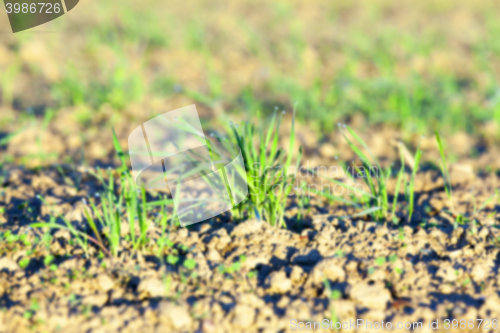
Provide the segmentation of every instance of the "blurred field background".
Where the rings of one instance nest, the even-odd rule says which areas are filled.
[[[347,123],[363,132],[369,125],[398,131],[405,140],[438,130],[445,135],[467,135],[484,144],[494,142],[499,138],[500,110],[500,20],[500,3],[496,1],[322,1],[156,1],[99,1],[83,0],[75,10],[51,23],[17,34],[0,33],[0,128],[1,162],[36,166],[54,162],[107,163],[113,157],[110,126],[114,125],[125,145],[129,130],[157,114],[195,103],[208,128],[218,129],[226,118],[253,120],[257,113],[270,114],[276,108],[290,111],[296,100],[299,124],[319,140],[334,131],[338,122]],[[6,14],[1,13],[2,29],[6,31]]]
[[[397,321],[500,318],[499,244],[500,110],[500,0],[426,0],[416,1],[356,0],[276,1],[82,0],[74,10],[50,23],[12,35],[2,6],[0,12],[0,290],[0,332],[69,331],[129,332],[172,331],[222,332],[253,331],[266,332],[291,331],[290,318],[309,320],[362,318]],[[136,191],[118,144],[114,145],[113,127],[126,155],[128,133],[156,115],[195,103],[207,137],[227,136],[230,123],[245,121],[273,130],[270,118],[275,110],[282,119],[277,137],[245,130],[243,148],[263,168],[294,165],[300,154],[293,138],[304,148],[302,166],[356,166],[359,160],[367,167],[373,159],[383,177],[365,177],[368,191],[361,198],[332,196],[271,191],[270,183],[295,184],[290,175],[269,177],[246,171],[262,191],[228,213],[181,229],[172,202],[159,191]],[[296,104],[296,124],[292,126],[292,108]],[[296,186],[307,186],[310,175]],[[353,183],[330,180],[351,188]],[[359,146],[371,153],[366,157]]]

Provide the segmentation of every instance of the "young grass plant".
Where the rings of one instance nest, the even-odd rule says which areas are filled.
[[[342,130],[342,135],[350,147],[362,161],[363,169],[361,169],[354,164],[352,166],[363,179],[370,190],[375,205],[374,210],[376,207],[380,208],[374,211],[375,219],[379,220],[383,218],[387,218],[388,202],[387,184],[386,182],[391,170],[387,168],[384,172],[377,159],[376,159],[367,145],[350,127],[346,127],[347,130],[356,141],[367,151],[368,151],[371,157],[375,161],[377,173],[374,178],[375,178],[377,186],[372,178],[372,172],[373,166],[366,155],[347,137]]]
[[[37,222],[30,225],[34,228],[40,228],[59,229],[68,230],[71,234],[73,236],[73,240],[82,248],[86,256],[89,257],[88,248],[88,242],[89,240],[101,248],[105,252],[109,253],[109,251],[103,246],[101,242],[83,232],[76,229],[64,216],[60,215],[58,216],[61,218],[65,225],[58,224],[57,221],[56,214],[53,213],[49,218],[49,222]],[[40,194],[38,197],[45,205],[50,206]]]
[[[413,168],[410,181],[408,185],[408,196],[409,200],[408,213],[408,217],[407,221],[410,222],[414,211],[414,186],[415,178],[422,152],[420,149],[420,144],[419,144],[416,151],[415,155]]]
[[[447,195],[449,202],[451,206],[451,212],[453,215],[457,215],[454,222],[454,229],[458,229],[458,223],[462,223],[464,219],[461,214],[456,214],[453,203],[452,191],[451,182],[448,170],[447,160],[444,151],[444,146],[439,133],[435,130],[435,136],[441,158],[440,164],[440,168],[444,179],[445,187],[445,191]]]
[[[454,209],[452,197],[452,190],[450,177],[449,175],[447,163],[443,145],[441,138],[438,132],[436,131],[435,130],[435,135],[441,157],[440,166],[443,176],[445,183],[445,189],[447,196],[452,208],[452,212]]]
[[[257,132],[254,125],[244,122],[241,127],[233,126],[232,132],[242,152],[244,158],[247,175],[249,194],[248,198],[244,201],[243,206],[250,217],[263,218],[273,226],[285,226],[283,217],[287,198],[291,192],[295,179],[295,173],[288,175],[292,163],[292,159],[295,146],[295,106],[293,111],[289,147],[288,152],[278,147],[281,117],[277,117],[276,110],[266,131],[261,127]],[[297,170],[301,159],[302,151],[300,146],[296,162],[295,170]],[[259,141],[258,148],[254,144],[254,139],[258,135]]]
[[[403,181],[403,188],[405,188],[404,169],[404,156],[401,148],[400,150],[399,150],[400,154],[400,162],[401,166],[399,171],[395,189],[394,194],[392,208],[392,220],[394,224],[398,224],[398,220],[396,214],[396,208],[398,200],[400,186]],[[400,145],[402,144],[401,142]]]
[[[436,139],[441,158],[440,165],[443,176],[445,183],[445,190],[449,201],[451,206],[451,213],[455,216],[454,225],[453,225],[455,229],[458,228],[458,223],[472,222],[475,226],[476,223],[482,227],[485,227],[477,217],[478,214],[489,204],[494,200],[499,197],[499,193],[498,188],[495,193],[485,200],[483,204],[478,208],[476,203],[476,199],[471,191],[471,198],[473,206],[473,213],[466,218],[464,215],[457,213],[455,210],[453,203],[451,180],[449,175],[446,157],[444,151],[443,143],[440,136],[436,130],[435,135]],[[490,236],[494,241],[497,246],[500,247],[500,241],[491,230],[490,226],[487,225],[486,227]],[[489,214],[487,218],[493,217],[497,212],[494,211]]]
[[[125,162],[125,158],[116,135],[113,129],[113,141],[117,154],[123,164],[116,170],[109,169],[107,172],[98,168],[94,171],[87,171],[100,182],[104,189],[101,193],[96,193],[95,198],[83,199],[84,206],[83,213],[94,236],[88,234],[75,228],[63,215],[59,216],[65,224],[57,224],[55,214],[51,215],[49,222],[40,222],[32,224],[32,227],[69,230],[77,244],[81,247],[88,257],[88,241],[93,243],[109,256],[117,256],[124,240],[121,233],[121,224],[125,214],[129,225],[129,234],[126,238],[131,242],[133,251],[143,247],[147,241],[147,231],[150,223],[148,219],[148,211],[156,206],[163,206],[161,224],[163,230],[161,250],[167,244],[164,233],[168,216],[164,207],[173,201],[166,198],[148,203],[146,199],[146,192],[144,188],[138,189],[135,184]],[[117,189],[116,173],[120,174],[120,185]],[[44,199],[40,197],[43,202],[47,204]],[[135,235],[138,228],[139,234]]]
[[[317,192],[321,195],[334,201],[339,201],[360,208],[366,208],[355,216],[369,215],[373,214],[373,217],[378,220],[387,216],[388,201],[386,181],[390,171],[388,168],[381,177],[372,177],[372,173],[373,167],[366,155],[342,132],[344,138],[350,147],[362,161],[362,166],[358,167],[354,163],[347,167],[347,171],[345,175],[348,181],[344,182],[316,173],[313,169],[309,171],[337,185],[351,193],[357,193],[356,183],[354,173],[360,178],[362,177],[370,192],[364,191],[358,197],[353,197],[353,201],[327,192]],[[377,176],[381,170],[381,168],[377,160],[376,160],[366,144],[350,127],[345,128],[358,143],[367,150],[375,161]],[[373,178],[377,179],[375,184]]]
[[[330,319],[332,323],[336,324],[339,320],[339,318],[336,313],[334,303],[338,300],[342,298],[342,294],[339,290],[335,289],[331,290],[330,282],[325,278],[324,280],[325,292],[329,300],[330,306]],[[340,330],[336,327],[335,326],[335,331],[339,331]]]
[[[101,182],[105,187],[105,192],[103,195],[99,195],[101,203],[102,214],[96,205],[93,199],[89,199],[91,208],[93,215],[97,217],[104,230],[104,235],[106,238],[111,252],[115,257],[118,253],[120,244],[121,222],[121,216],[123,200],[123,194],[116,198],[114,187],[114,179],[112,170],[109,170],[109,179],[107,185],[102,176],[102,175],[91,172],[95,177],[101,180]],[[102,240],[100,237],[100,232],[98,229],[93,217],[85,206],[84,212],[89,225],[102,245]]]
[[[358,208],[365,208],[360,212],[346,217],[354,217],[370,215],[378,221],[387,220],[391,215],[393,223],[397,224],[398,222],[396,215],[399,191],[401,185],[408,185],[405,192],[408,203],[407,221],[410,221],[414,211],[414,183],[422,152],[418,146],[413,163],[413,169],[410,182],[406,184],[404,170],[404,158],[401,148],[400,151],[401,167],[398,174],[395,191],[391,208],[389,204],[389,197],[387,188],[387,184],[392,171],[391,167],[383,168],[373,154],[366,143],[349,127],[343,126],[354,140],[353,142],[342,129],[339,124],[344,138],[350,147],[361,161],[363,165],[359,166],[353,164],[346,169],[351,169],[351,173],[344,172],[348,182],[344,182],[315,173],[313,169],[309,171],[340,186],[347,191],[352,191],[356,193],[355,176],[362,178],[369,191],[363,191],[359,196],[350,200],[324,192],[319,192],[319,194],[331,200],[343,202]],[[375,165],[371,163],[369,158],[354,142],[360,145],[364,150],[368,152]],[[371,171],[376,170],[375,174]]]
[[[297,197],[299,209],[299,211],[297,215],[297,223],[301,223],[306,213],[307,214],[311,210],[310,206],[305,213],[304,210],[305,206],[309,205],[310,199],[306,193],[307,186],[307,182],[303,181],[302,182],[299,189],[297,189],[298,191]]]

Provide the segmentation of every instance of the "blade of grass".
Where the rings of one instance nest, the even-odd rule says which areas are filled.
[[[451,181],[449,176],[447,163],[443,145],[441,138],[438,132],[436,131],[435,130],[435,135],[442,161],[441,161],[440,165],[444,180],[445,180],[445,190],[451,205],[452,209],[453,213],[454,211],[454,207],[452,197],[452,192]]]
[[[121,162],[121,171],[128,172],[128,170],[125,159],[125,156],[122,149],[115,131],[114,127],[112,127],[112,138],[114,147],[117,154]]]
[[[396,214],[396,207],[398,200],[400,186],[403,179],[404,173],[404,156],[400,148],[400,159],[401,167],[398,176],[395,190],[394,195],[392,209],[392,216],[393,222],[397,221]],[[403,187],[404,189],[404,184]]]
[[[414,210],[414,182],[419,163],[422,153],[422,152],[418,146],[417,149],[415,156],[414,163],[414,169],[413,167],[409,188],[409,203],[408,218],[408,222],[411,222],[411,218]]]

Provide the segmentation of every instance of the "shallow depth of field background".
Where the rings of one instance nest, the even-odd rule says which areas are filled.
[[[343,1],[197,0],[82,0],[74,10],[51,23],[14,35],[8,31],[6,14],[0,10],[0,332],[174,332],[291,332],[290,320],[357,319],[410,322],[452,318],[467,320],[499,318],[500,194],[500,0]],[[362,146],[387,171],[357,204],[333,196],[282,195],[280,201],[270,190],[247,200],[230,212],[183,229],[176,225],[176,212],[159,191],[137,192],[116,151],[127,150],[127,137],[133,128],[157,115],[195,103],[207,138],[226,137],[232,124],[244,121],[269,129],[274,110],[282,118],[278,136],[267,147],[259,132],[245,131],[242,151],[251,152],[262,168],[298,161],[299,144],[303,149],[302,166],[352,166],[368,160],[356,146]],[[291,126],[293,105],[297,105],[295,127]],[[278,216],[282,223],[273,224],[269,216]],[[261,223],[257,208],[268,223]]]
[[[335,130],[338,122],[347,123],[362,132],[367,128],[389,128],[400,132],[403,141],[438,130],[446,137],[468,134],[476,140],[467,153],[477,156],[486,144],[496,142],[500,120],[500,41],[499,3],[495,1],[266,1],[100,1],[84,0],[75,10],[51,23],[20,34],[0,33],[0,140],[4,138],[0,163],[11,163],[37,166],[55,162],[84,164],[109,163],[112,156],[110,125],[115,125],[125,145],[129,129],[157,114],[195,103],[207,127],[217,129],[226,118],[252,120],[260,111],[262,120],[276,108],[290,110],[294,102],[298,101],[297,118],[320,142]]]

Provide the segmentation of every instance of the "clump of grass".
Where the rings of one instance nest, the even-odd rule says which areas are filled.
[[[353,168],[358,178],[362,178],[369,191],[364,191],[358,196],[351,196],[352,200],[347,199],[324,192],[317,192],[321,195],[334,201],[343,202],[356,207],[365,209],[360,212],[350,216],[351,217],[370,215],[378,221],[387,221],[391,215],[394,224],[398,224],[398,220],[396,216],[399,192],[401,185],[405,188],[406,199],[408,203],[407,220],[410,221],[414,211],[414,187],[416,172],[417,172],[422,152],[419,144],[415,153],[412,173],[409,183],[406,182],[404,168],[404,158],[401,148],[400,153],[401,166],[398,175],[392,205],[389,205],[389,194],[387,188],[387,184],[392,172],[392,167],[382,168],[379,162],[375,157],[367,145],[350,127],[338,124],[343,136],[350,147],[361,161],[363,165],[359,166],[354,164],[348,168]],[[344,182],[315,173],[314,170],[308,170],[313,173],[334,183],[341,186],[343,189],[357,193],[355,186],[348,183],[356,184],[355,177],[347,171],[345,174],[348,182]],[[373,162],[367,156],[355,143],[361,146],[364,150],[368,152]],[[354,142],[349,138],[343,130],[344,127],[353,139],[354,137]]]
[[[82,248],[88,258],[89,242],[94,244],[104,253],[109,256],[117,256],[124,240],[131,241],[133,251],[142,248],[147,242],[147,232],[149,224],[148,217],[148,212],[156,206],[163,206],[162,213],[159,218],[162,228],[162,234],[159,246],[159,252],[169,243],[165,233],[168,216],[164,207],[173,201],[166,198],[157,201],[147,202],[146,197],[146,192],[144,188],[138,189],[135,185],[125,161],[125,156],[113,129],[113,142],[118,156],[122,165],[116,170],[110,169],[106,172],[99,168],[95,171],[87,171],[98,180],[104,188],[103,193],[96,193],[96,198],[83,199],[84,206],[84,214],[93,235],[76,229],[64,216],[55,214],[50,215],[49,222],[39,222],[32,224],[33,228],[66,229],[72,234],[72,241]],[[122,238],[121,223],[125,215],[129,224],[129,234]],[[119,173],[121,187],[117,190],[115,173]],[[136,235],[136,219],[138,224],[139,235]],[[43,203],[48,205],[44,198],[39,196]],[[57,223],[57,218],[61,219],[64,224]]]
[[[390,174],[390,169],[386,168],[385,173],[380,165],[377,159],[376,159],[367,145],[350,127],[346,127],[347,130],[356,141],[368,152],[375,163],[377,172],[376,177],[372,177],[372,173],[373,165],[365,154],[347,137],[342,130],[342,135],[350,147],[362,161],[363,169],[361,169],[357,166],[353,165],[358,175],[362,175],[363,179],[370,190],[372,199],[371,202],[376,206],[372,209],[378,208],[373,213],[378,221],[383,218],[387,218],[388,208],[387,178]],[[375,184],[373,178],[375,178],[377,186]]]
[[[375,168],[363,151],[348,138],[343,131],[342,134],[349,146],[362,161],[362,166],[358,166],[353,163],[348,169],[352,167],[352,174],[345,172],[345,175],[348,181],[344,182],[315,173],[314,170],[310,170],[312,173],[324,178],[340,186],[349,192],[358,193],[355,185],[350,184],[356,184],[354,174],[355,170],[357,177],[363,179],[370,192],[364,191],[358,196],[351,195],[351,200],[325,192],[317,192],[321,195],[334,201],[339,201],[358,208],[364,208],[364,210],[352,216],[372,215],[377,221],[387,217],[388,213],[388,203],[387,180],[391,172],[390,168],[382,169],[377,159],[375,158],[366,144],[352,129],[343,125],[358,144],[368,151],[376,165]],[[375,169],[375,176],[372,175],[372,169]],[[339,123],[339,127],[342,131],[342,128]]]
[[[287,198],[292,191],[295,180],[295,172],[289,176],[288,172],[292,164],[292,158],[295,147],[295,108],[294,106],[292,121],[289,147],[288,151],[278,147],[279,139],[279,130],[282,118],[277,116],[276,110],[267,129],[261,128],[256,131],[255,126],[245,122],[239,127],[233,125],[232,132],[242,152],[244,159],[248,183],[249,195],[238,208],[244,210],[249,217],[263,218],[273,226],[285,226],[283,217]],[[302,150],[300,146],[297,158],[295,170],[297,170],[302,156]],[[256,136],[260,139],[257,147],[253,144]]]
[[[126,212],[129,224],[130,232],[130,238],[134,250],[145,244],[148,225],[149,225],[146,216],[147,212],[146,195],[145,190],[141,189],[140,196],[141,200],[138,200],[135,188],[128,176],[123,174],[121,191],[118,196],[115,195],[113,171],[110,169],[108,183],[107,185],[101,174],[91,172],[105,187],[104,193],[100,195],[101,209],[98,209],[93,199],[89,199],[92,215],[86,207],[85,214],[89,225],[96,236],[100,244],[103,245],[103,241],[99,235],[99,231],[94,219],[95,216],[104,230],[104,234],[112,254],[117,255],[121,240],[121,222],[122,216]],[[137,216],[139,228],[139,237],[137,238],[135,234],[135,220]]]

